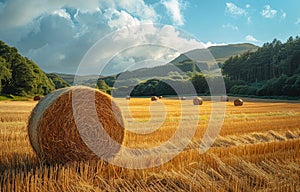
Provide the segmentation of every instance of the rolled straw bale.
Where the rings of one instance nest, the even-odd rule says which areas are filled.
[[[157,97],[160,99],[161,99],[164,97],[162,96]]]
[[[241,99],[235,99],[234,102],[234,106],[242,106],[243,104],[243,100]]]
[[[49,163],[64,163],[70,161],[78,161],[103,158],[112,158],[119,150],[124,137],[124,122],[119,107],[115,104],[110,96],[98,90],[85,87],[69,87],[54,91],[42,99],[33,110],[29,119],[28,126],[28,132],[30,141],[38,157]],[[74,105],[73,95],[76,95],[76,104]],[[88,99],[91,94],[93,101]],[[96,147],[97,152],[94,151]],[[74,106],[76,109],[74,112]]]
[[[229,102],[229,97],[227,96],[221,96],[220,99],[221,102]]]
[[[126,96],[126,100],[130,100],[132,98],[130,96]]]
[[[203,103],[203,99],[199,97],[195,97],[193,100],[193,104],[196,105],[202,105]]]
[[[156,96],[152,96],[151,99],[151,101],[157,101],[159,98]]]

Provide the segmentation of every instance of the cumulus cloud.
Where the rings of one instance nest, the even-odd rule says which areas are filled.
[[[55,15],[57,15],[66,19],[70,20],[71,18],[69,13],[67,13],[65,9],[58,9],[60,10],[56,10],[52,13]]]
[[[250,4],[245,4],[247,5],[244,7],[249,8],[252,6]]]
[[[226,11],[231,14],[234,15],[238,16],[239,15],[246,15],[247,13],[245,10],[239,7],[233,3],[231,2],[227,2],[226,5]]]
[[[140,20],[139,20],[136,18],[135,18],[125,11],[124,10],[118,11],[114,9],[109,9],[105,10],[104,16],[107,20],[109,26],[114,29],[119,29],[125,26],[139,25],[140,24]]]
[[[182,3],[178,0],[165,0],[161,2],[164,4],[162,5],[164,5],[168,12],[172,17],[173,21],[175,25],[184,25],[184,18],[181,11],[181,8],[184,7]]]
[[[127,27],[115,32],[98,42],[88,54],[83,62],[84,67],[80,67],[79,70],[81,74],[88,74],[92,71],[102,71],[101,74],[105,75],[118,73],[126,70],[130,70],[142,67],[146,67],[155,66],[167,63],[175,58],[180,54],[191,50],[205,48],[205,46],[200,42],[192,38],[186,38],[189,36],[183,32],[178,30],[172,26],[159,26],[152,24],[140,24],[142,25]]]
[[[270,5],[265,5],[264,9],[261,11],[261,15],[266,18],[271,18],[275,17],[278,11],[274,9],[272,9]]]
[[[59,10],[65,6],[74,7],[79,7],[83,11],[89,11],[93,12],[97,11],[99,5],[99,1],[97,0],[83,1],[85,0],[71,1],[67,0],[55,1],[48,1],[42,0],[44,1],[29,0],[25,2],[21,0],[6,0],[2,6],[2,10],[0,13],[0,24],[3,28],[7,28],[26,25],[31,22],[35,19],[42,15],[49,14],[58,10]]]
[[[0,2],[0,39],[11,45],[17,47],[22,54],[34,60],[46,71],[55,71],[73,73],[76,71],[77,66],[87,50],[98,40],[115,30],[128,26],[141,24],[139,22],[155,22],[157,18],[157,14],[153,8],[142,0],[131,0],[130,2],[126,0],[91,0],[87,1],[81,0],[76,1],[64,0],[59,1],[29,0],[25,3],[20,0],[5,0]]]
[[[247,35],[245,38],[246,41],[257,42],[259,41],[254,37],[251,35]]]

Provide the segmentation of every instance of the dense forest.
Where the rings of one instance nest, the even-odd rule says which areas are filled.
[[[19,54],[17,49],[13,47],[10,47],[4,43],[5,42],[0,41],[0,95],[13,95],[24,96],[41,95],[45,95],[57,88],[68,86],[66,82],[58,76],[51,74],[47,75],[41,70],[37,64]]]
[[[226,60],[222,68],[223,75],[229,79],[227,86],[228,91],[233,94],[269,96],[300,96],[300,38],[297,36],[296,38],[290,37],[285,44],[278,40],[274,39],[272,43],[266,43],[255,52],[250,52],[237,56],[232,57]]]

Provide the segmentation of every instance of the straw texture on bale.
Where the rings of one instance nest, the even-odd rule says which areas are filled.
[[[33,110],[29,119],[28,126],[28,132],[30,141],[38,157],[49,163],[64,163],[70,161],[80,161],[103,158],[113,158],[120,149],[124,136],[124,122],[120,110],[109,95],[94,89],[85,87],[69,87],[54,91],[42,99]],[[83,122],[85,126],[78,126],[75,121],[72,101],[72,97],[75,91],[80,102],[76,102],[76,110],[81,110],[79,122]],[[97,150],[101,151],[101,155],[96,155],[89,147],[94,145],[97,146]],[[102,126],[100,127],[91,126],[88,122],[99,121]],[[87,101],[86,96],[94,93],[94,101]],[[117,147],[109,142],[108,137],[118,143]],[[91,137],[87,145],[86,140],[81,139],[84,134],[87,138]],[[91,119],[90,113],[94,113],[99,119]],[[80,132],[77,128],[80,127]]]
[[[193,100],[193,104],[196,105],[202,105],[203,103],[203,99],[199,97],[195,97]]]
[[[157,101],[159,98],[156,96],[152,96],[151,99],[151,101]]]
[[[41,97],[39,96],[34,96],[33,100],[36,101],[42,100],[41,99]]]
[[[227,96],[221,96],[220,101],[224,102],[228,102],[229,101],[229,97]]]
[[[242,106],[243,104],[243,100],[241,99],[237,99],[235,100],[234,101],[234,106]]]

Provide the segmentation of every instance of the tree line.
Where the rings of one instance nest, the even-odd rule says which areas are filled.
[[[38,65],[31,60],[19,54],[17,49],[13,47],[10,47],[4,43],[5,42],[0,41],[0,94],[5,95],[11,95],[25,96],[36,95],[45,95],[58,88],[69,86],[65,81],[58,76],[54,74],[48,74],[48,75],[41,70]]]
[[[222,72],[225,78],[229,79],[228,91],[233,94],[253,95],[264,96],[300,96],[300,39],[298,36],[294,38],[290,37],[285,44],[275,38],[271,43],[266,43],[255,52],[248,52],[241,55],[232,57],[225,61],[225,62],[222,66]]]

